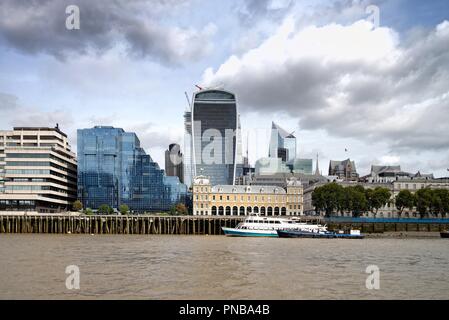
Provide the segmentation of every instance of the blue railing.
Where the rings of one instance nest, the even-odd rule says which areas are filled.
[[[324,219],[327,222],[331,222],[338,223],[342,222],[353,223],[413,223],[434,224],[449,224],[449,218],[443,218],[445,219],[437,218],[380,218],[365,218],[343,217],[329,217]]]

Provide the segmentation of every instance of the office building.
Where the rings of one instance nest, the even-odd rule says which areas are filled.
[[[158,164],[152,160],[151,156],[145,153],[136,134],[132,132],[126,132],[122,129],[108,126],[97,126],[93,128],[78,130],[78,196],[85,208],[98,209],[101,205],[105,204],[117,209],[122,204],[126,204],[133,212],[158,211],[169,210],[172,204],[169,189],[164,182],[164,171],[160,169]]]
[[[311,159],[299,159],[299,158],[293,160],[291,166],[291,171],[294,173],[313,174],[313,160]]]
[[[67,136],[58,126],[54,128],[40,127],[17,127],[9,131],[0,131],[0,210],[13,211],[35,211],[43,213],[51,213],[70,210],[76,198],[77,172],[77,164],[75,154],[71,151]]]
[[[192,177],[200,174],[210,176],[211,183],[216,184],[228,184],[232,185],[235,183],[236,169],[238,158],[237,146],[240,140],[240,129],[236,98],[234,94],[226,91],[213,89],[196,91],[193,96],[192,110],[185,113],[186,142],[190,143],[191,153],[191,165],[187,165],[189,171],[185,172],[185,176],[189,179],[184,182],[189,183]]]
[[[180,150],[180,146],[177,144],[170,144],[168,150],[165,151],[165,172],[167,176],[174,176],[178,177],[180,182],[182,183],[184,178],[183,169],[183,155]]]
[[[188,190],[186,185],[180,182],[179,177],[175,176],[164,176],[164,183],[166,190],[166,194],[168,195],[169,199],[168,199],[171,205],[175,205],[179,203],[186,204]]]
[[[192,183],[193,179],[193,170],[194,172],[193,165],[194,165],[193,160],[192,151],[193,153],[193,148],[192,141],[193,143],[192,134],[192,114],[189,105],[189,109],[184,113],[184,144],[183,167],[183,183],[190,187]]]
[[[257,160],[255,164],[255,174],[258,175],[272,175],[278,173],[290,173],[291,171],[287,165],[283,162],[281,158],[277,158],[267,157],[266,158],[262,158]]]
[[[283,162],[292,162],[296,157],[296,138],[293,134],[288,132],[272,121],[272,126],[270,142],[269,147],[269,158],[281,158]]]

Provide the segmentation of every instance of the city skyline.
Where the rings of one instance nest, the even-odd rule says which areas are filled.
[[[186,107],[184,92],[193,93],[195,84],[202,86],[220,85],[238,95],[241,118],[243,150],[246,151],[246,134],[250,131],[249,155],[251,164],[267,154],[271,120],[294,132],[298,139],[298,157],[314,159],[319,154],[320,168],[326,168],[330,160],[354,159],[361,175],[369,173],[371,165],[400,165],[406,171],[434,172],[436,176],[446,176],[449,165],[448,137],[445,133],[448,75],[447,61],[449,29],[447,3],[443,1],[432,2],[427,10],[418,10],[420,2],[388,1],[333,1],[327,5],[320,1],[310,1],[304,4],[288,1],[249,1],[205,4],[198,1],[165,2],[139,2],[127,8],[116,18],[119,5],[109,4],[101,8],[83,1],[73,1],[81,7],[81,29],[69,31],[64,28],[66,1],[49,1],[33,10],[23,11],[20,3],[4,0],[0,6],[0,49],[0,109],[3,114],[0,125],[5,129],[15,126],[51,126],[58,122],[76,148],[76,129],[102,125],[110,125],[139,133],[144,149],[164,168],[164,150],[171,143],[179,143],[183,147],[183,113]],[[151,18],[163,13],[168,18],[161,26],[146,21],[134,14],[137,8]],[[373,29],[366,9],[370,5],[379,6],[380,26]],[[4,12],[20,12],[26,24],[8,22]],[[414,74],[400,67],[403,61],[410,61]],[[318,51],[314,50],[313,39],[318,39],[322,45]],[[320,58],[329,62],[326,66],[316,63]],[[165,42],[159,38],[164,33],[171,41]],[[110,23],[117,27],[113,32],[107,31]],[[203,9],[217,14],[202,15]],[[335,41],[342,45],[334,51]],[[426,43],[421,48],[415,43]]]

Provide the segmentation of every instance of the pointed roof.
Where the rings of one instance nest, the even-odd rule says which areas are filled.
[[[276,130],[278,131],[282,138],[296,138],[293,134],[293,132],[291,133],[288,132],[273,121],[272,122],[272,129]]]
[[[319,168],[319,163],[318,158],[319,156],[317,152],[316,165],[315,175],[320,175]]]

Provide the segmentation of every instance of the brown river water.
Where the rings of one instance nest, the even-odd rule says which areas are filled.
[[[449,240],[437,238],[416,239],[374,238],[360,240],[330,239],[229,238],[222,236],[179,236],[69,235],[2,234],[0,238],[0,299],[449,299]],[[80,288],[69,290],[66,286],[66,268],[69,264],[78,266],[80,273]],[[365,283],[368,276],[366,269],[370,264],[379,267],[379,289],[367,289]]]

